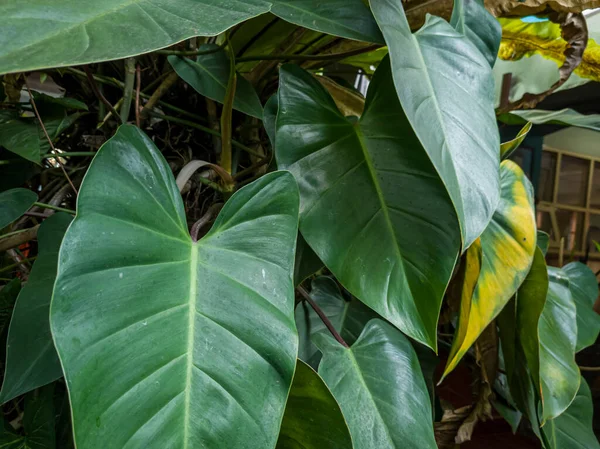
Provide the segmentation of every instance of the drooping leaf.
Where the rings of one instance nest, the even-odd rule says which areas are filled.
[[[293,314],[294,305],[292,275],[299,199],[293,176],[284,172],[270,173],[235,193],[227,202],[208,234],[194,243],[188,233],[183,203],[169,166],[151,140],[133,126],[121,126],[116,135],[100,149],[87,172],[78,197],[78,213],[63,241],[50,316],[52,331],[70,392],[76,446],[81,449],[136,447],[152,448],[220,448],[226,440],[228,448],[274,448],[296,362],[297,338]]]
[[[368,321],[377,316],[374,312],[355,299],[348,301],[342,295],[338,286],[332,278],[325,276],[320,276],[312,281],[311,297],[329,319],[335,328],[349,345],[353,344],[357,339]],[[327,329],[322,320],[305,301],[296,306],[295,317],[299,338],[299,350],[298,357],[311,366],[316,369],[321,359],[321,355],[313,340],[315,335]]]
[[[270,11],[285,20],[307,28],[352,39],[376,42],[382,41],[381,35],[366,5],[360,0],[330,0],[326,2],[318,0],[236,0],[224,3],[220,0],[161,0],[157,1],[143,0],[132,3],[126,0],[112,0],[105,2],[66,0],[53,4],[52,14],[48,14],[45,0],[33,0],[21,5],[3,3],[0,7],[0,12],[5,24],[0,35],[0,73],[19,72],[51,67],[61,67],[124,58],[166,47],[194,36],[214,36],[248,19]],[[135,24],[136,32],[131,32],[131,24]]]
[[[498,115],[498,119],[504,123],[511,125],[520,124],[525,124],[528,122],[535,124],[544,124],[568,126],[572,126],[600,131],[600,114],[593,114],[587,115],[581,114],[571,109],[564,109],[556,111],[550,111],[538,109],[524,110],[512,111],[511,113]]]
[[[429,396],[416,355],[408,339],[400,332],[381,320],[370,320],[358,339],[350,348],[346,348],[324,333],[317,335],[317,343],[324,356],[319,367],[319,373],[329,387],[340,406],[348,424],[355,449],[397,449],[411,447],[426,449],[436,449]]]
[[[19,278],[14,278],[0,289],[0,335],[4,335],[4,333],[8,328],[12,314],[13,309],[18,295],[21,289],[21,282]]]
[[[370,85],[364,113],[358,122],[346,119],[339,111],[329,94],[311,75],[294,65],[284,65],[280,72],[279,111],[277,117],[276,155],[279,168],[289,169],[298,181],[301,195],[300,228],[303,236],[320,258],[347,290],[359,299],[414,339],[434,348],[437,340],[436,327],[441,301],[460,249],[460,233],[456,215],[444,186],[413,132],[393,92],[389,61],[385,59],[380,65]]]
[[[179,76],[195,90],[202,95],[223,104],[225,99],[230,69],[230,63],[227,55],[223,49],[212,53],[197,56],[196,60],[170,55],[168,61]],[[242,76],[238,74],[233,108],[259,119],[263,119],[263,109],[257,94],[252,85]],[[217,50],[218,46],[214,44],[207,44],[199,47],[200,51]]]
[[[494,408],[509,424],[514,435],[516,433],[522,418],[522,413],[518,410],[510,391],[506,374],[499,372],[494,385],[495,398],[491,400]]]
[[[455,0],[450,23],[458,32],[468,37],[469,39],[485,57],[492,68],[496,61],[502,33],[502,29],[496,18],[486,10],[482,0]]]
[[[540,417],[542,426],[548,419],[555,418],[565,411],[575,396],[579,387],[579,369],[575,361],[575,353],[577,338],[577,329],[576,306],[569,289],[569,281],[567,275],[560,269],[548,267],[549,284],[547,298],[540,319],[538,328],[540,344],[540,385],[542,393],[543,407],[543,412]]]
[[[550,20],[544,21],[524,21],[518,17],[510,18],[506,17],[498,19],[502,27],[502,39],[498,56],[504,60],[518,60],[524,57],[529,57],[534,54],[538,54],[557,63],[557,65],[563,65],[565,61],[565,52],[572,47],[573,43],[569,44],[561,35],[561,24]],[[579,63],[574,66],[574,73],[584,78],[588,78],[596,81],[600,81],[600,46],[593,38],[589,38],[583,52]]]
[[[532,186],[521,169],[512,161],[506,160],[501,163],[500,174],[501,198],[492,220],[481,237],[482,264],[479,272],[477,264],[473,264],[465,285],[467,292],[461,296],[461,310],[457,328],[445,371],[444,376],[454,369],[463,356],[481,333],[501,311],[515,293],[527,275],[533,260],[536,247],[536,225],[534,213],[534,202]],[[473,288],[474,278],[478,280]],[[472,297],[467,293],[473,290]]]
[[[271,143],[272,148],[275,148],[276,128],[276,121],[278,110],[279,105],[278,100],[278,95],[274,94],[267,101],[264,108],[263,125]]]
[[[598,297],[599,292],[598,287],[598,281],[592,270],[587,266],[579,262],[571,262],[563,267],[562,270],[568,277],[571,296],[575,303],[577,311],[577,340],[576,351],[578,352],[587,347],[595,343],[600,332],[600,317],[593,308],[595,302]]]
[[[55,97],[47,95],[43,93],[34,92],[33,94],[36,104],[39,110],[42,110],[46,104],[51,105],[57,105],[62,107],[66,109],[72,109],[77,110],[88,111],[87,105],[81,101],[74,98],[64,97]]]
[[[352,440],[345,420],[340,407],[322,379],[311,367],[298,359],[294,377],[286,407],[276,448],[281,449],[353,449]]]
[[[486,8],[493,13],[496,17],[511,16],[527,16],[545,12],[549,9],[554,11],[563,12],[569,12],[578,13],[588,9],[600,7],[600,1],[596,0],[583,1],[579,0],[553,0],[549,2],[537,0],[485,0]]]
[[[567,410],[555,419],[548,421],[542,429],[544,435],[548,442],[548,447],[545,449],[600,449],[600,445],[598,439],[593,430],[593,405],[592,396],[588,385],[585,379],[581,378],[579,389],[575,398]]]
[[[297,240],[294,269],[294,285],[298,285],[311,275],[312,275],[318,271],[323,267],[323,263],[306,242],[299,232]]]
[[[545,254],[546,256],[549,246],[550,238],[548,233],[544,232],[545,231],[538,230],[537,233],[537,245],[540,249],[545,257]]]
[[[528,122],[519,132],[515,138],[509,141],[502,143],[500,149],[500,154],[502,159],[507,159],[516,151],[527,136],[532,127],[532,123]]]
[[[48,384],[62,376],[62,370],[56,352],[50,331],[49,312],[54,282],[56,278],[59,248],[64,234],[72,219],[70,215],[63,213],[56,213],[44,221],[38,230],[39,253],[27,282],[21,291],[17,299],[8,332],[5,374],[0,395],[0,403],[4,403],[35,388]]]
[[[375,17],[382,31],[389,49],[395,88],[407,118],[442,179],[452,200],[460,222],[464,251],[484,231],[491,219],[499,200],[498,149],[500,145],[494,110],[494,99],[492,70],[486,58],[466,36],[459,33],[441,18],[429,16],[421,29],[412,35],[401,2],[393,0],[371,0],[371,6]]]
[[[36,193],[28,189],[20,188],[15,188],[0,193],[0,229],[5,227],[22,216],[33,204],[38,198]]]

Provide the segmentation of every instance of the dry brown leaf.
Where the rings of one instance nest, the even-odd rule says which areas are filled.
[[[362,114],[364,109],[365,101],[364,97],[352,90],[344,87],[327,77],[323,76],[314,76],[328,91],[334,100],[341,113],[345,116],[353,116],[360,117]]]
[[[600,0],[507,0],[485,0],[485,7],[497,17],[508,16],[526,16],[551,11],[566,13],[580,13],[587,9],[600,7]]]

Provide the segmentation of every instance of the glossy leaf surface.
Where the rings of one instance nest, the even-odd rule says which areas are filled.
[[[349,345],[353,344],[357,339],[368,321],[377,316],[374,312],[355,299],[350,301],[344,298],[337,284],[331,277],[321,276],[312,281],[311,297],[329,319],[335,328]],[[296,306],[295,316],[299,337],[299,350],[298,357],[316,369],[322,356],[313,341],[315,335],[327,330],[323,322],[310,305],[304,301]]]
[[[480,236],[490,221],[499,201],[498,157],[499,139],[494,110],[494,83],[491,68],[486,58],[470,40],[439,17],[429,16],[424,26],[412,34],[401,3],[395,0],[372,0],[371,5],[373,13],[382,31],[388,46],[395,86],[402,107],[417,136],[447,188],[460,221],[463,249],[468,248],[474,240]]]
[[[579,262],[571,262],[563,267],[562,269],[569,279],[569,288],[577,309],[577,341],[576,350],[577,352],[595,343],[600,332],[600,317],[593,308],[595,302],[598,297],[598,281],[592,270],[587,266]]]
[[[329,387],[344,413],[356,449],[398,449],[408,447],[431,449],[437,448],[434,437],[430,400],[417,357],[408,339],[400,332],[381,320],[371,320],[351,348],[345,348],[324,332],[318,335],[317,343],[324,356],[319,367],[319,373]]]
[[[579,389],[575,398],[567,410],[557,418],[548,422],[542,427],[542,431],[547,439],[549,447],[546,449],[600,449],[600,445],[596,436],[593,430],[593,412],[594,410],[592,396],[590,389],[585,379],[581,378]]]
[[[566,410],[577,393],[579,386],[579,369],[575,361],[575,353],[577,338],[577,329],[576,306],[569,289],[569,281],[567,275],[560,269],[548,267],[549,282],[547,298],[539,323],[540,353],[540,380],[543,403],[543,413],[540,417],[542,424],[547,420],[557,417]]]
[[[533,188],[523,172],[514,162],[506,160],[501,163],[501,199],[489,225],[481,236],[482,259],[480,272],[476,264],[472,265],[471,272],[467,273],[468,281],[468,291],[473,290],[472,297],[463,294],[461,301],[461,309],[458,326],[444,375],[453,370],[466,352],[482,332],[500,312],[517,290],[527,275],[533,260],[536,247],[536,226],[534,214]],[[475,287],[473,278],[477,278]]]
[[[5,24],[0,35],[0,73],[27,71],[36,69],[84,64],[128,57],[166,47],[194,36],[214,36],[245,20],[270,11],[287,21],[312,29],[353,39],[378,42],[383,39],[368,9],[361,0],[331,0],[324,2],[317,0],[232,0],[225,3],[221,0],[141,0],[134,2],[127,0],[108,0],[100,2],[85,0],[62,0],[53,4],[50,10],[45,0],[32,0],[24,4],[3,3],[0,7],[0,14]],[[131,32],[131,24],[135,24],[135,32]]]
[[[67,233],[61,248],[58,274],[51,310],[51,326],[69,390],[73,415],[75,443],[79,449],[114,448],[221,448],[226,440],[228,448],[274,448],[296,364],[297,338],[293,314],[294,305],[292,275],[299,199],[293,176],[283,172],[268,174],[237,192],[228,200],[208,234],[195,244],[189,237],[182,200],[168,164],[148,137],[134,126],[122,126],[114,137],[101,148],[90,166],[78,196],[78,214]]]
[[[352,440],[345,420],[340,407],[322,379],[311,367],[300,360],[298,360],[285,412],[276,449],[353,449]]]
[[[458,32],[466,36],[477,48],[485,57],[492,68],[496,60],[502,34],[502,30],[500,25],[495,17],[487,11],[482,0],[455,0],[450,23]]]
[[[225,51],[221,50],[213,53],[197,56],[196,60],[170,55],[168,61],[179,76],[195,90],[202,95],[223,104],[225,98],[230,69],[230,63]],[[260,119],[263,117],[263,109],[257,94],[252,85],[242,76],[238,75],[233,107],[237,110]],[[218,46],[213,44],[199,46],[200,51],[216,50]]]
[[[54,381],[62,376],[62,370],[55,349],[50,330],[49,314],[54,282],[56,278],[59,248],[64,234],[72,219],[70,215],[63,213],[56,213],[43,222],[38,232],[39,253],[29,277],[28,281],[22,289],[17,299],[10,324],[7,341],[7,354],[4,380],[0,394],[0,403],[4,403],[31,390]]]
[[[16,188],[0,193],[0,230],[19,218],[36,202],[38,198],[35,192],[28,189],[20,188]]]
[[[300,227],[303,236],[320,258],[342,284],[355,296],[411,337],[433,348],[436,344],[436,327],[441,301],[460,249],[460,236],[457,218],[444,186],[412,130],[393,92],[389,60],[382,61],[369,87],[364,113],[358,122],[346,119],[338,110],[332,98],[313,76],[294,65],[285,65],[280,73],[279,111],[277,117],[276,152],[278,166],[291,171],[297,179],[301,194]]]

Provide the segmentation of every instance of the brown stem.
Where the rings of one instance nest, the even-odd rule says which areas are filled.
[[[2,252],[14,248],[18,247],[23,244],[31,240],[35,239],[37,235],[38,229],[40,225],[36,225],[28,230],[11,236],[0,240],[0,252]]]
[[[199,231],[210,222],[223,206],[223,203],[216,203],[210,207],[207,211],[199,220],[195,222],[190,231],[190,234],[193,241],[196,242],[198,241]]]
[[[171,72],[162,82],[151,96],[141,112],[141,120],[145,120],[154,106],[166,93],[173,85],[178,80],[178,76],[176,72]]]
[[[121,125],[123,122],[119,114],[113,106],[104,96],[100,91],[96,83],[96,79],[91,71],[87,65],[83,67],[91,87],[94,93],[99,100],[106,105],[111,112],[114,117],[118,120]]]
[[[135,112],[136,124],[139,128],[141,123],[140,118],[140,100],[141,78],[141,69],[139,63],[136,68],[136,80],[137,84],[136,88],[135,107]]]
[[[346,348],[349,348],[349,346],[337,331],[329,319],[313,300],[308,293],[302,286],[298,286],[297,289],[298,291],[309,304],[317,314],[323,322],[332,335],[340,344]]]

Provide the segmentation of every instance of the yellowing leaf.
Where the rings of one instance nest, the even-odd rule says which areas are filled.
[[[527,122],[525,126],[521,129],[515,138],[509,141],[502,143],[500,153],[502,159],[507,159],[516,151],[527,136],[532,127],[532,122]]]
[[[467,263],[458,326],[443,377],[453,370],[466,352],[489,324],[500,312],[517,290],[527,275],[533,260],[536,244],[536,230],[532,187],[522,171],[514,162],[506,160],[502,162],[500,171],[501,199],[490,223],[480,238],[482,255],[481,266],[476,262],[468,262],[476,259],[477,246],[470,247],[467,252]],[[474,277],[478,278],[473,288]],[[473,289],[473,295],[468,294]],[[476,252],[471,256],[469,252]]]

